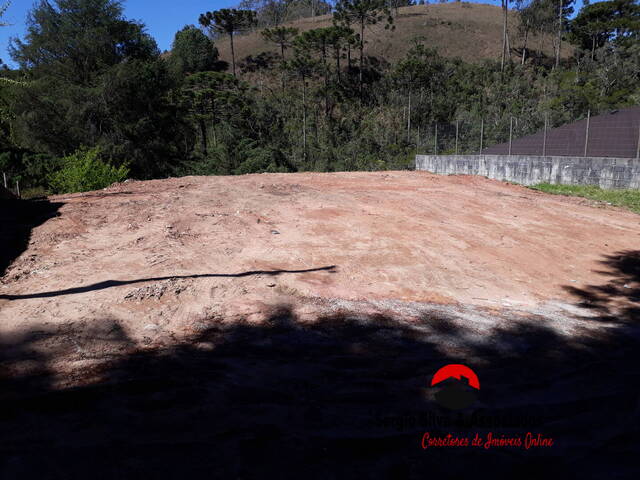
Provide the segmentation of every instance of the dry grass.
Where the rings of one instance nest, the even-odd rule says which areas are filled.
[[[393,62],[405,56],[417,40],[437,50],[441,55],[448,57],[459,57],[467,61],[475,62],[486,59],[500,59],[502,44],[502,13],[500,7],[489,5],[457,2],[448,4],[422,5],[399,8],[399,15],[395,21],[396,28],[394,32],[384,31],[384,23],[368,27],[365,33],[366,47],[368,53]],[[250,34],[237,36],[234,41],[236,57],[239,61],[248,55],[254,55],[267,51],[277,52],[276,47],[264,41],[258,30]],[[299,20],[289,24],[303,31],[332,25],[332,16],[327,15]],[[513,59],[517,61],[522,40],[517,30],[518,16],[516,12],[510,12],[510,35]],[[230,62],[230,53],[229,42],[222,37],[216,44],[222,59]],[[543,44],[543,50],[548,55],[552,55],[551,38],[545,38]],[[529,47],[538,49],[541,41],[534,36],[530,41]],[[570,53],[568,48],[564,48],[564,54]],[[354,52],[354,59],[358,55]]]

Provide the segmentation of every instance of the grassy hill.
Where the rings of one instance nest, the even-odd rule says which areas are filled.
[[[366,47],[368,54],[382,57],[391,62],[403,57],[417,40],[437,50],[441,55],[449,57],[459,57],[467,61],[475,62],[486,59],[500,59],[502,45],[502,12],[500,7],[491,5],[458,2],[445,4],[421,5],[400,8],[395,21],[396,28],[394,32],[384,31],[384,24],[369,26],[365,33]],[[276,47],[263,40],[259,30],[246,34],[237,36],[234,40],[236,59],[240,60],[249,55],[254,55],[267,51],[277,51]],[[517,60],[522,44],[522,39],[517,28],[519,21],[518,13],[512,10],[509,15],[510,39],[513,59]],[[302,31],[329,26],[333,23],[331,14],[312,18],[301,19],[288,24]],[[230,48],[227,38],[220,38],[216,43],[221,59],[230,61]],[[543,52],[552,56],[551,38],[543,38]],[[533,36],[529,41],[529,48],[540,49],[541,39]],[[564,55],[570,50],[564,47]]]

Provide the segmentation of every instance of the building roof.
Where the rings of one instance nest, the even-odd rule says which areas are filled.
[[[636,158],[638,151],[638,145],[640,137],[640,105],[624,109],[615,110],[590,118],[587,150],[586,157],[607,157]],[[547,156],[585,156],[585,147],[587,119],[585,119],[548,130],[545,143],[543,130],[535,134],[512,140],[511,155],[543,155],[543,148]],[[489,154],[507,155],[509,151],[509,142],[487,147],[482,153]]]

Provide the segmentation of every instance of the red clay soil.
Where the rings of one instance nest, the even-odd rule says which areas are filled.
[[[354,300],[394,299],[403,301],[471,304],[484,306],[533,308],[550,301],[570,301],[574,298],[565,289],[606,282],[599,263],[605,256],[640,246],[640,216],[622,210],[589,206],[585,200],[543,194],[518,186],[467,176],[438,176],[417,172],[282,175],[269,174],[228,177],[191,177],[121,184],[102,191],[52,197],[50,201],[63,203],[59,215],[33,230],[27,250],[15,261],[3,279],[0,294],[17,296],[12,300],[0,300],[2,333],[40,322],[69,322],[99,316],[117,316],[135,331],[170,311],[175,323],[208,310],[259,312],[259,305],[279,296],[335,298]],[[311,271],[276,275],[256,274],[234,277],[247,271]],[[111,281],[125,283],[107,288],[90,286]],[[162,276],[174,279],[144,281]]]
[[[2,398],[14,444],[1,446],[16,477],[34,471],[27,452],[40,433],[61,452],[70,444],[103,445],[104,426],[84,425],[88,415],[112,415],[109,445],[128,445],[159,472],[173,472],[162,458],[191,463],[193,474],[204,470],[248,479],[251,459],[271,451],[257,463],[278,469],[280,453],[268,449],[274,437],[297,455],[288,466],[292,472],[309,464],[329,468],[335,456],[344,455],[341,472],[350,476],[382,468],[406,478],[423,476],[426,471],[406,465],[405,453],[417,465],[425,458],[418,444],[422,427],[397,425],[400,414],[422,412],[429,401],[428,378],[443,362],[473,363],[492,386],[480,407],[524,413],[541,404],[563,418],[578,411],[570,427],[553,420],[576,462],[593,450],[579,449],[594,433],[570,430],[579,423],[603,433],[596,450],[627,434],[612,417],[589,416],[588,409],[635,374],[609,375],[596,393],[585,384],[594,373],[579,366],[592,365],[597,372],[618,361],[628,362],[626,343],[637,338],[638,264],[640,216],[580,199],[549,195],[518,186],[469,176],[437,176],[422,172],[382,172],[374,173],[337,173],[265,174],[230,177],[189,177],[118,184],[101,191],[50,197],[59,204],[58,214],[33,229],[25,251],[8,267],[0,285],[0,338],[4,384]],[[72,478],[86,474],[83,465],[105,460],[88,447],[86,460],[73,461],[51,478]],[[207,450],[212,441],[237,462],[208,470]],[[56,397],[85,384],[96,389],[80,395],[88,410],[68,406],[76,397]],[[158,410],[143,415],[136,410],[140,391],[159,402]],[[36,418],[51,427],[39,433],[19,426]],[[619,411],[625,415],[639,415],[633,394]],[[169,447],[150,447],[168,440],[150,425],[159,424],[173,435]],[[122,471],[133,476],[146,470],[132,459]],[[319,456],[309,461],[302,439],[307,438]],[[197,439],[179,430],[183,422],[196,426]],[[343,453],[366,446],[363,460]],[[130,385],[139,385],[114,393],[112,385]],[[362,411],[364,405],[375,411],[375,421]],[[44,397],[54,413],[40,409]],[[550,399],[549,380],[559,387]]]

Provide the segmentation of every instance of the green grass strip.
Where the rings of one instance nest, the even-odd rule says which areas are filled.
[[[624,207],[636,213],[640,213],[640,190],[636,189],[622,190],[605,190],[595,186],[561,185],[556,185],[544,183],[529,187],[535,190],[541,191],[546,193],[581,197],[612,205]]]

